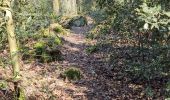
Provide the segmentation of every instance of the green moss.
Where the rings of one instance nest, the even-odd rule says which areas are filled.
[[[34,48],[41,48],[41,49],[45,48],[45,42],[41,41],[36,43],[35,42]]]
[[[66,70],[65,70],[63,74],[62,73],[62,77],[66,79],[67,78],[69,80],[73,80],[73,81],[81,79],[81,74],[80,70],[79,70],[75,68],[70,68]]]
[[[59,33],[63,32],[63,31],[62,27],[57,27],[59,26],[55,27],[53,30],[57,33]]]
[[[62,43],[60,38],[59,37],[55,37],[54,42],[55,44],[60,45]]]
[[[41,62],[47,61],[46,60],[46,46],[44,41],[39,41],[41,42],[38,42],[34,44],[35,54],[35,58],[39,59]]]
[[[66,29],[64,29],[61,25],[57,24],[53,29],[54,32],[61,34],[66,34],[67,33]]]
[[[44,53],[46,46],[44,42],[42,41],[38,42],[34,45],[34,47],[35,51],[37,55],[41,55],[43,51]]]
[[[62,58],[62,54],[56,47],[61,44],[61,41],[59,37],[49,37],[51,38],[47,38],[42,41],[38,42],[34,45],[35,53],[35,58],[39,59],[40,62],[48,62],[55,61],[59,61],[63,60]]]
[[[56,36],[57,37],[50,37],[48,40],[48,46],[50,46],[52,48],[56,47],[57,45],[61,45],[62,43],[61,39],[60,38]]]

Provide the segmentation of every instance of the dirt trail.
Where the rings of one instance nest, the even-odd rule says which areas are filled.
[[[23,75],[23,86],[25,89],[26,95],[29,97],[28,100],[112,100],[113,98],[117,98],[122,100],[122,95],[128,94],[129,90],[126,86],[124,87],[128,89],[122,89],[125,88],[121,85],[121,81],[116,81],[114,80],[116,76],[113,76],[114,73],[107,69],[108,65],[104,57],[106,55],[101,52],[99,53],[87,54],[86,49],[88,46],[94,43],[93,41],[88,41],[87,43],[86,37],[86,33],[90,30],[91,26],[87,26],[83,27],[72,27],[71,31],[73,31],[69,34],[60,36],[63,40],[63,44],[60,48],[61,51],[65,60],[57,62],[53,62],[49,64],[44,65],[39,63],[34,63],[33,65],[27,64],[25,64],[23,70],[21,71],[21,75]],[[60,76],[60,74],[65,68],[75,67],[81,70],[82,76],[83,76],[80,80],[73,82],[67,82],[63,80]]]
[[[88,29],[86,28],[88,27],[73,27],[71,31],[72,31],[72,33],[66,36],[61,36],[64,40],[65,41],[63,46],[62,50],[61,50],[64,55],[64,62],[63,62],[58,65],[61,65],[63,67],[75,67],[79,68],[82,72],[83,74],[83,78],[80,80],[74,83],[75,88],[78,88],[73,92],[78,92],[79,96],[75,93],[69,93],[73,95],[72,98],[72,99],[77,100],[99,100],[104,100],[104,98],[108,98],[105,100],[112,99],[106,96],[105,95],[104,89],[101,85],[105,83],[104,79],[103,81],[98,79],[97,71],[95,67],[103,66],[104,64],[101,59],[101,55],[97,54],[87,54],[85,50],[89,44],[87,42],[85,36]],[[100,81],[102,82],[99,82]]]
[[[57,61],[47,64],[43,64],[36,62],[32,64],[28,63],[23,65],[21,69],[22,81],[22,86],[25,90],[26,96],[28,97],[27,100],[136,100],[145,98],[144,91],[142,85],[138,85],[127,83],[126,76],[121,77],[121,71],[118,71],[122,68],[117,68],[118,70],[114,71],[110,69],[105,57],[106,57],[106,52],[97,52],[89,55],[86,51],[87,47],[95,43],[95,41],[87,41],[86,37],[86,33],[92,28],[92,25],[88,25],[83,27],[71,27],[71,33],[66,35],[60,35],[63,41],[63,45],[59,48],[63,54],[64,60],[62,61]],[[62,73],[65,68],[75,67],[80,69],[83,77],[79,80],[74,82],[68,82],[64,80],[60,77],[60,73]],[[11,99],[4,99],[6,100],[12,100]],[[0,95],[1,97],[1,92]]]
[[[57,62],[53,62],[49,64],[41,64],[36,62],[32,65],[28,64],[24,64],[24,66],[21,72],[21,75],[23,75],[23,86],[25,90],[27,96],[29,97],[28,100],[49,100],[49,98],[51,98],[50,100],[103,100],[111,100],[111,97],[107,96],[109,94],[113,94],[108,91],[109,87],[106,87],[107,82],[104,78],[99,75],[101,74],[97,69],[101,66],[105,66],[100,54],[87,54],[85,49],[90,45],[86,40],[86,33],[90,30],[91,26],[86,26],[82,27],[72,27],[71,32],[70,34],[59,36],[64,40],[63,44],[60,49],[62,52],[64,59],[63,61]],[[82,74],[83,77],[79,80],[75,82],[70,83],[65,81],[61,78],[60,79],[59,75],[65,69],[71,67],[75,67],[81,70]],[[104,73],[104,71],[106,69],[102,69]],[[107,91],[109,92],[104,92]]]
[[[29,100],[116,100],[126,100],[130,98],[133,99],[140,98],[143,96],[143,92],[139,92],[143,90],[141,90],[141,86],[135,86],[132,84],[128,84],[124,83],[124,79],[118,80],[117,79],[119,72],[119,71],[114,72],[108,69],[109,67],[108,63],[106,62],[105,55],[107,53],[98,52],[91,54],[86,53],[86,48],[90,45],[96,42],[92,41],[87,41],[86,37],[86,33],[90,30],[91,26],[86,26],[82,27],[72,27],[71,32],[70,34],[60,36],[63,40],[63,44],[60,48],[61,51],[63,55],[64,59],[63,61],[58,61],[46,64],[42,64],[35,61],[35,63],[31,64],[30,63],[26,64],[25,63],[21,69],[21,73],[23,82],[22,81],[22,86],[25,90],[25,93],[28,98],[26,99]],[[80,80],[73,82],[68,82],[64,80],[60,77],[60,73],[62,73],[66,68],[70,68],[71,67],[75,67],[81,70],[82,76],[83,76]],[[141,97],[137,96],[137,95],[141,95]],[[7,100],[11,100],[11,98],[9,99],[5,99]]]

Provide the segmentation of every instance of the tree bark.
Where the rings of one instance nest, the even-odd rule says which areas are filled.
[[[59,0],[53,0],[53,13],[58,16],[59,14],[60,16],[60,4]]]
[[[53,11],[54,11],[56,15],[71,16],[77,15],[77,10],[78,10],[77,6],[77,2],[76,1],[78,0],[53,0]]]
[[[24,91],[20,86],[19,83],[20,85],[20,68],[19,55],[17,45],[15,33],[14,24],[12,15],[11,6],[12,1],[14,2],[14,0],[5,0],[7,2],[6,4],[8,5],[3,6],[2,8],[4,7],[5,9],[4,8],[6,23],[6,29],[8,37],[9,46],[11,59],[12,64],[13,68],[13,80],[15,92],[14,95],[15,95],[14,99],[19,100],[25,100],[25,96]]]
[[[6,26],[7,30],[8,38],[9,45],[11,58],[13,68],[13,72],[14,80],[15,80],[19,79],[19,75],[20,67],[19,59],[17,46],[16,39],[14,31],[14,25],[11,11],[9,10],[7,10],[5,11],[6,15],[5,16],[7,20]]]

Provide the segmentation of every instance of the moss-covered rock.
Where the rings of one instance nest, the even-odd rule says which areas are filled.
[[[83,16],[75,16],[77,17],[73,17],[70,22],[70,24],[69,22],[70,26],[81,27],[87,25],[87,19]]]
[[[64,16],[62,17],[61,18],[59,22],[59,24],[63,25],[61,26],[68,29],[72,27],[69,25],[69,24],[71,20],[71,17]]]
[[[68,69],[67,69],[62,73],[60,75],[64,80],[68,79],[70,81],[75,81],[81,79],[81,75],[82,77],[80,70],[76,68],[70,68]]]
[[[69,17],[63,16],[65,17],[62,17],[60,22],[59,22],[63,27],[67,28],[71,28],[73,26],[77,27],[81,27],[87,25],[87,21],[86,17],[82,16],[79,16]]]

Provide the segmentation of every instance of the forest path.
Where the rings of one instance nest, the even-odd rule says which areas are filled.
[[[45,64],[40,63],[36,61],[32,64],[28,63],[25,63],[21,69],[21,73],[23,82],[22,86],[25,90],[25,93],[28,98],[26,99],[29,100],[113,100],[114,97],[114,99],[123,100],[130,97],[133,98],[133,95],[130,93],[142,93],[140,92],[135,92],[139,90],[137,89],[135,90],[127,85],[123,79],[119,74],[119,70],[115,71],[112,71],[109,67],[106,57],[108,55],[106,51],[102,52],[87,53],[86,47],[87,48],[95,44],[96,44],[96,40],[90,40],[86,38],[86,36],[88,32],[93,27],[88,25],[87,26],[81,27],[72,27],[70,31],[72,31],[71,32],[65,35],[59,35],[59,37],[61,37],[63,41],[63,45],[59,46],[59,48],[62,53],[64,60],[62,61],[56,61],[49,63]],[[76,81],[70,82],[61,77],[61,73],[62,73],[68,68],[73,68],[71,67],[78,68],[81,72],[82,76],[81,79]],[[129,85],[133,87],[135,86],[131,85]]]
[[[68,94],[72,94],[71,98],[74,100],[111,100],[112,96],[109,95],[114,95],[112,90],[108,90],[113,86],[111,86],[113,81],[109,82],[111,80],[105,79],[102,74],[110,72],[105,68],[107,65],[107,64],[104,60],[103,55],[100,53],[99,55],[98,53],[88,54],[85,49],[91,45],[95,44],[96,41],[94,40],[87,41],[86,37],[86,33],[90,30],[92,26],[85,26],[83,27],[72,27],[71,29],[71,33],[67,35],[64,35],[60,36],[64,41],[63,45],[61,49],[62,52],[65,60],[58,64],[64,68],[75,67],[81,70],[83,77],[79,80],[75,82],[70,86],[75,88],[74,92]]]
[[[95,39],[94,41],[86,39],[86,34],[93,27],[90,25],[82,27],[72,27],[69,34],[65,35],[58,35],[61,37],[63,41],[63,45],[59,48],[61,51],[63,55],[64,60],[62,61],[57,61],[46,64],[43,64],[36,62],[33,64],[24,64],[23,70],[22,68],[21,71],[21,75],[23,75],[23,79],[22,79],[24,83],[22,84],[25,90],[26,95],[29,97],[28,100],[112,100],[112,98],[114,98],[118,97],[123,94],[118,94],[120,91],[116,88],[121,88],[115,86],[120,86],[120,83],[114,81],[113,78],[113,73],[108,70],[107,67],[108,66],[103,53],[96,53],[90,54],[86,52],[86,48],[96,43]],[[81,79],[73,82],[69,82],[63,79],[60,74],[61,73],[66,69],[71,67],[75,67],[79,69],[81,71],[82,77]],[[48,99],[51,98],[53,99]]]
[[[103,100],[105,99],[103,98],[108,98],[104,100],[111,100],[107,95],[111,93],[108,92],[108,85],[107,87],[108,82],[102,77],[102,72],[101,74],[99,70],[100,70],[105,73],[105,62],[104,62],[101,54],[89,54],[86,52],[86,48],[91,45],[95,44],[95,41],[87,41],[86,37],[86,33],[90,30],[92,26],[86,25],[88,26],[80,27],[72,27],[69,34],[65,35],[60,35],[63,41],[63,45],[59,48],[63,55],[64,59],[63,61],[58,61],[47,64],[43,64],[36,62],[33,64],[24,64],[24,69],[21,69],[21,75],[23,75],[23,79],[22,79],[24,83],[22,84],[25,90],[26,95],[29,97],[28,100],[49,100],[50,97],[51,99],[50,100],[62,100]],[[68,82],[61,78],[60,74],[66,69],[71,67],[75,67],[81,70],[82,77],[80,80],[72,82]],[[103,67],[100,69],[98,68]]]
[[[107,47],[101,47],[99,51],[100,52],[89,53],[85,50],[90,46],[97,44],[97,40],[90,40],[86,38],[86,36],[92,27],[90,24],[90,26],[78,27],[72,27],[71,29],[71,33],[69,34],[60,36],[64,41],[61,50],[63,54],[64,58],[64,61],[59,63],[58,65],[65,69],[71,67],[75,67],[81,70],[83,77],[79,80],[75,82],[69,83],[67,83],[66,87],[65,85],[63,86],[68,88],[63,92],[67,94],[67,96],[60,96],[61,98],[65,98],[60,100],[116,100],[125,100],[130,98],[134,99],[138,98],[139,99],[143,97],[144,96],[144,92],[142,86],[143,85],[139,85],[128,83],[127,82],[127,77],[123,75],[121,71],[121,67],[116,67],[113,71],[113,67],[109,65],[108,60],[109,55],[107,51]],[[68,92],[67,89],[72,89],[72,90]],[[68,95],[69,93],[69,99],[66,99]]]
[[[83,27],[72,27],[69,34],[65,35],[60,35],[63,41],[63,45],[59,47],[60,51],[62,52],[64,60],[62,61],[56,61],[49,63],[40,63],[36,61],[32,63],[24,63],[21,68],[22,82],[22,86],[25,90],[25,94],[28,98],[25,100],[134,100],[144,98],[145,94],[144,95],[145,90],[141,84],[133,84],[127,82],[127,78],[121,71],[121,66],[115,66],[114,70],[110,69],[106,58],[107,56],[107,51],[101,52],[102,51],[91,53],[92,54],[87,53],[86,49],[90,46],[95,44],[97,42],[94,40],[89,40],[85,37],[92,27],[91,24]],[[75,67],[80,70],[82,75],[81,79],[76,81],[70,82],[62,78],[60,73],[61,73],[68,68],[73,68],[71,67]],[[7,92],[6,97],[13,96]],[[12,85],[9,85],[10,89],[13,89]],[[4,100],[13,100],[10,98],[8,99],[1,99]],[[5,72],[5,70],[0,70],[0,72]],[[13,72],[9,72],[5,74],[12,73]],[[0,92],[0,98],[2,93]],[[105,47],[101,47],[105,49]]]
[[[140,85],[127,84],[125,78],[121,77],[121,71],[118,70],[114,71],[110,69],[106,58],[107,56],[107,51],[101,52],[102,51],[91,53],[92,54],[87,53],[86,48],[92,45],[96,44],[96,40],[90,40],[85,37],[92,27],[92,25],[88,25],[83,27],[72,27],[69,34],[63,35],[59,35],[63,41],[63,45],[59,46],[59,48],[63,55],[64,61],[56,61],[49,63],[41,63],[37,61],[33,61],[33,63],[27,63],[25,62],[21,68],[22,84],[21,84],[25,91],[24,91],[27,98],[26,100],[116,100],[129,100],[128,98],[134,99],[138,98],[140,99],[143,95],[142,89]],[[71,67],[78,68],[81,72],[82,76],[80,80],[70,82],[61,77],[61,73],[68,68],[73,68]],[[6,100],[13,100],[9,97],[13,95],[7,93],[6,96],[10,99],[3,99]],[[13,88],[11,84],[9,89]],[[107,48],[101,47],[105,49]],[[0,71],[3,72],[5,71]]]

